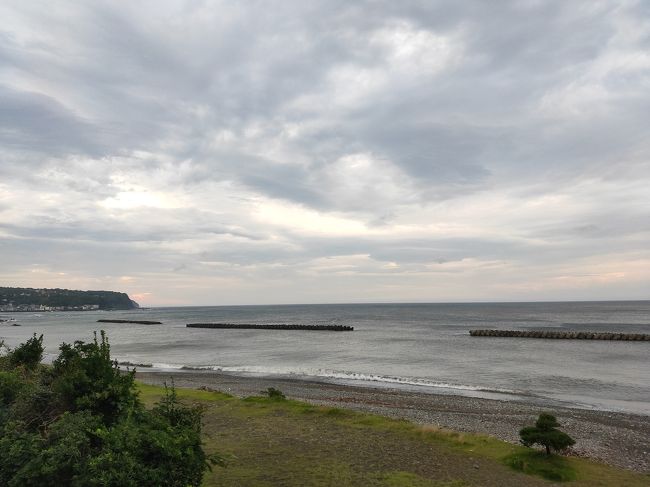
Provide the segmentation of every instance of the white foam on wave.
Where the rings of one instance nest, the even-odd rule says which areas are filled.
[[[159,363],[152,363],[152,367],[154,368],[161,369],[182,369],[186,366],[177,364]]]
[[[352,380],[357,380],[367,382],[376,382],[438,388],[471,391],[494,392],[511,394],[515,394],[515,391],[506,389],[492,388],[488,388],[477,386],[451,383],[447,382],[433,381],[429,379],[402,377],[388,376],[357,373],[335,372],[327,376],[335,379]]]
[[[489,388],[478,386],[438,381],[422,378],[390,376],[344,371],[338,371],[323,369],[297,370],[286,367],[240,366],[219,366],[215,365],[195,366],[161,363],[154,363],[152,367],[170,370],[186,370],[226,372],[236,374],[286,376],[300,377],[306,379],[313,378],[349,381],[369,382],[446,389],[462,391],[470,391],[509,394],[521,394],[512,390],[500,388]]]

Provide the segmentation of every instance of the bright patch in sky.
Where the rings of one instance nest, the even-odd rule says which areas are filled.
[[[131,209],[141,207],[166,208],[175,208],[174,200],[168,196],[144,191],[126,191],[117,193],[114,197],[108,198],[100,202],[100,205],[110,209]]]

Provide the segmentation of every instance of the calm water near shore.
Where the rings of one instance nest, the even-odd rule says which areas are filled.
[[[426,391],[545,402],[561,401],[575,406],[650,414],[650,342],[521,339],[513,338],[471,338],[468,333],[471,328],[534,329],[611,332],[650,333],[650,301],[631,302],[444,304],[369,304],[158,308],[128,311],[92,312],[0,313],[0,319],[14,318],[20,327],[0,322],[0,338],[12,347],[35,333],[44,333],[48,357],[55,356],[59,343],[92,339],[93,330],[105,329],[109,335],[113,356],[121,361],[150,364],[163,369],[202,368],[241,374],[278,375],[348,383],[410,388]],[[184,324],[192,322],[221,322],[267,324],[330,324],[355,326],[355,332],[188,329]],[[100,319],[160,320],[163,325],[112,324],[95,322]]]

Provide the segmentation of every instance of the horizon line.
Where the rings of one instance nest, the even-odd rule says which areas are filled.
[[[581,303],[620,303],[643,302],[650,302],[650,298],[646,299],[617,299],[595,300],[550,300],[528,301],[524,300],[520,301],[427,301],[361,302],[337,302],[315,303],[277,303],[255,304],[203,304],[181,305],[162,305],[140,306],[140,309],[151,308],[180,308],[203,307],[225,307],[270,306],[323,306],[346,305],[423,305],[468,304],[546,304]]]

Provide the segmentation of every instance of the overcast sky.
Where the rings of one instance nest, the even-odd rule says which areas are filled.
[[[8,0],[0,8],[0,285],[122,290],[144,305],[426,301],[650,299],[650,1],[487,1],[360,2],[343,1],[147,2],[47,2]]]

